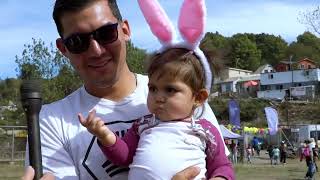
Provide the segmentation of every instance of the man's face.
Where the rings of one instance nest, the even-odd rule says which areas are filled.
[[[68,58],[73,66],[80,75],[84,81],[86,88],[90,89],[103,88],[113,86],[124,72],[129,70],[126,63],[126,41],[128,41],[130,37],[130,30],[127,21],[119,22],[118,29],[118,39],[112,43],[106,44],[100,44],[93,38],[90,39],[88,49],[78,54],[75,54],[69,51],[64,44],[61,38],[57,39],[57,46],[62,53]],[[117,20],[112,13],[108,5],[108,1],[99,1],[78,12],[64,14],[61,20],[63,31],[63,38],[65,38],[78,33],[89,33],[107,24],[112,24],[117,23]]]

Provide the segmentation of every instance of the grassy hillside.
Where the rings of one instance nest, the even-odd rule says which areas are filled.
[[[314,123],[312,124],[320,123],[320,102],[299,102],[295,101],[289,102],[277,102],[260,99],[254,98],[237,98],[240,108],[240,114],[241,124],[243,125],[259,127],[266,127],[267,123],[264,112],[264,108],[270,106],[274,107],[278,111],[280,124],[307,124]],[[229,123],[229,119],[228,104],[230,98],[226,97],[217,97],[212,99],[209,103],[220,123],[227,124]]]

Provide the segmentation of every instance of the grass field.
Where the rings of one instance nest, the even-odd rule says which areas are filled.
[[[284,166],[282,165],[273,166],[269,165],[239,165],[235,166],[236,176],[238,180],[304,180],[304,178],[306,171],[306,167],[305,162],[301,162],[301,164],[296,158],[293,162],[293,160],[289,160],[289,163]],[[319,173],[316,173],[315,179],[319,179],[320,178]]]
[[[17,162],[11,163],[5,162],[1,162],[0,165],[0,180],[13,180],[22,179],[19,177],[21,177],[24,171],[24,166],[23,162]]]
[[[235,166],[236,179],[239,180],[303,180],[306,172],[306,166],[305,162],[299,162],[299,159],[288,159],[287,165],[281,165],[271,166],[269,161],[266,156],[262,153],[261,157],[257,157],[253,159],[253,164],[239,164]],[[11,164],[7,163],[0,163],[0,180],[11,180],[20,179],[23,173],[24,168],[22,162],[18,163]],[[320,179],[319,173],[316,173],[316,179]],[[320,167],[320,162],[318,162],[318,163]]]

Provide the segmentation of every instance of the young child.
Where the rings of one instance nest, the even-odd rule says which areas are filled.
[[[151,58],[151,62],[147,70],[149,79],[149,92],[147,100],[147,105],[151,114],[138,119],[128,131],[122,139],[116,135],[105,125],[103,120],[95,116],[95,111],[90,112],[86,119],[79,115],[80,123],[98,138],[98,143],[106,157],[116,165],[129,166],[129,180],[148,180],[171,179],[174,174],[190,166],[198,166],[201,170],[196,179],[204,178],[213,180],[224,179],[234,179],[233,167],[225,154],[224,143],[216,127],[207,120],[199,117],[195,110],[203,107],[203,103],[207,100],[209,91],[211,87],[211,73],[208,61],[198,46],[200,40],[204,30],[203,10],[204,0],[185,0],[181,12],[179,23],[179,30],[185,42],[178,44],[173,43],[173,31],[162,25],[169,25],[170,23],[157,1],[153,0],[139,0],[140,6],[153,32],[163,45],[162,49]],[[188,11],[199,12],[194,14]]]
[[[247,162],[248,163],[252,164],[250,163],[252,163],[252,159],[251,161],[253,154],[254,156],[254,151],[251,145],[249,144],[247,148],[246,148]]]
[[[273,163],[271,164],[275,165],[278,165],[279,163],[280,151],[278,147],[276,146],[275,146],[272,151],[272,155]]]
[[[273,146],[271,145],[269,145],[267,149],[268,155],[269,155],[270,163],[272,166],[273,160]]]

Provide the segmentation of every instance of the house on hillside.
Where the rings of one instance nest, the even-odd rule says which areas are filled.
[[[252,73],[252,74],[244,76],[241,76],[237,83],[237,87],[236,87],[238,95],[243,95],[253,97],[257,97],[257,93],[260,89],[260,74],[263,73],[269,73],[274,72],[274,68],[269,64],[267,64],[260,66],[257,70]]]
[[[268,64],[266,64],[261,66],[252,74],[258,74],[265,73],[274,72],[275,70],[272,65]]]
[[[218,87],[218,91],[221,93],[236,93],[237,91],[236,86],[241,77],[250,75],[251,73],[252,75],[252,71],[245,70],[241,69],[233,68],[228,67],[221,71],[221,72],[218,78],[216,76],[214,85]]]
[[[297,61],[298,62],[284,61],[280,61],[274,68],[276,72],[284,72],[296,69],[312,69],[317,68],[317,67],[316,63],[312,60],[308,58],[304,58]]]
[[[258,91],[258,97],[260,98],[273,99],[277,99],[281,100],[287,97],[295,97],[304,96],[310,98],[315,96],[316,89],[319,89],[320,75],[320,69],[302,69],[300,70],[295,70],[282,72],[262,73],[260,77],[260,91]]]
[[[308,58],[304,58],[296,62],[286,61],[282,61],[277,64],[274,68],[274,72],[264,73],[261,74],[260,83],[260,90],[258,93],[258,98],[275,99],[282,99],[286,97],[291,98],[312,98],[315,96],[315,92],[319,89],[320,75],[320,70],[316,68],[316,63],[312,60]]]
[[[274,70],[277,72],[283,72],[290,71],[291,69],[291,65],[292,67],[293,62],[287,61],[281,61],[276,65],[274,66]]]
[[[236,93],[239,95],[244,96],[257,97],[257,92],[259,91],[260,87],[260,74],[263,73],[269,73],[274,72],[274,68],[269,64],[266,64],[261,66],[255,71],[254,72],[246,70],[233,68],[227,68],[223,70],[220,76],[216,78],[215,86],[216,85],[217,85],[220,93]]]
[[[260,83],[260,74],[251,74],[251,75],[240,77],[238,81],[237,82],[236,86],[237,92],[239,95],[244,96],[257,97],[257,91],[259,91]]]
[[[305,59],[302,59],[298,61],[297,60],[297,65],[298,69],[313,69],[317,68],[316,63],[308,58],[303,58]]]

